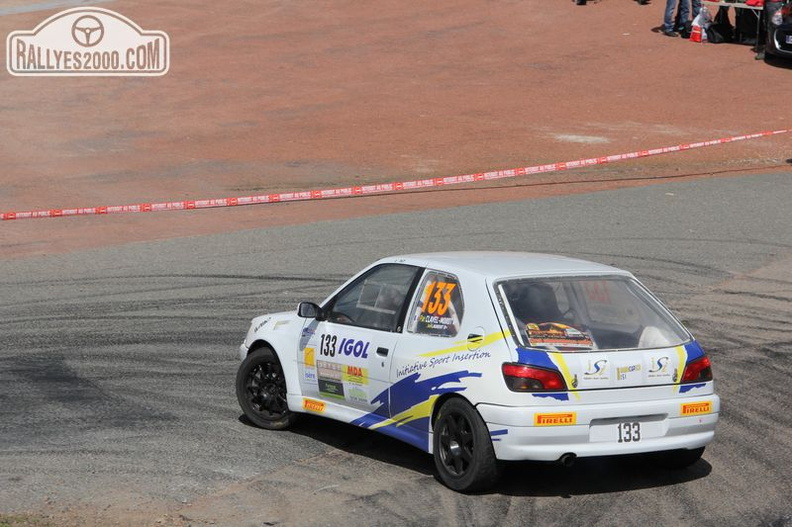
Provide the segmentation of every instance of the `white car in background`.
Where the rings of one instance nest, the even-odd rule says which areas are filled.
[[[714,389],[710,360],[693,337],[661,303],[628,272],[613,267],[559,256],[505,252],[454,252],[399,256],[382,259],[357,274],[320,304],[302,302],[296,311],[255,317],[240,350],[242,361],[236,380],[237,397],[246,416],[256,425],[270,429],[287,428],[299,413],[316,414],[387,434],[433,454],[440,481],[456,491],[471,492],[493,485],[499,476],[500,461],[519,460],[559,461],[569,465],[578,457],[658,452],[665,466],[683,468],[696,462],[713,438],[721,402]]]

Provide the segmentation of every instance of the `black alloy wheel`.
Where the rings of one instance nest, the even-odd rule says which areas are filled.
[[[297,416],[289,410],[286,397],[287,389],[285,377],[280,363],[274,351],[266,346],[252,352],[242,363],[237,374],[236,383],[236,391],[238,400],[241,407],[248,419],[258,426],[266,429],[277,430],[283,429],[291,425]]]
[[[446,401],[439,410],[434,427],[434,459],[440,480],[451,489],[462,492],[472,492],[484,489],[494,484],[499,477],[500,473],[488,429],[477,411],[466,400],[456,397]]]

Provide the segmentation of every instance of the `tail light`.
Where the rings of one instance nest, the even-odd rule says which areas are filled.
[[[704,382],[711,381],[713,378],[710,361],[706,355],[687,364],[683,373],[681,382],[683,383]]]
[[[506,363],[502,367],[502,372],[507,386],[511,391],[520,392],[563,391],[567,389],[565,381],[559,372],[542,368],[520,364]]]

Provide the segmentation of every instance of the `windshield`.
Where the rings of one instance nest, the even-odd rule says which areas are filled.
[[[522,346],[566,352],[620,349],[646,349],[677,346],[690,340],[689,334],[659,302],[634,280],[621,276],[539,278],[506,280],[496,283],[496,290],[512,333]]]

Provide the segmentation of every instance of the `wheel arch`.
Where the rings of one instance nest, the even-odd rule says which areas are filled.
[[[434,431],[434,426],[440,409],[447,401],[454,398],[458,398],[464,400],[470,404],[475,408],[475,405],[468,399],[461,394],[457,392],[450,393],[446,393],[439,396],[435,401],[432,410],[430,422],[430,431]]]
[[[302,395],[299,379],[298,367],[296,357],[288,357],[283,353],[278,350],[279,346],[274,343],[276,339],[269,339],[258,337],[250,346],[247,352],[247,356],[256,351],[263,348],[267,348],[271,350],[277,358],[280,363],[283,370],[287,388],[287,395]],[[299,407],[291,410],[300,412]],[[285,347],[285,343],[281,343],[281,348]]]
[[[275,348],[271,343],[264,339],[256,339],[250,346],[247,352],[247,356],[248,356],[259,349],[266,347],[272,350],[278,358],[279,361],[281,361],[281,358]]]

